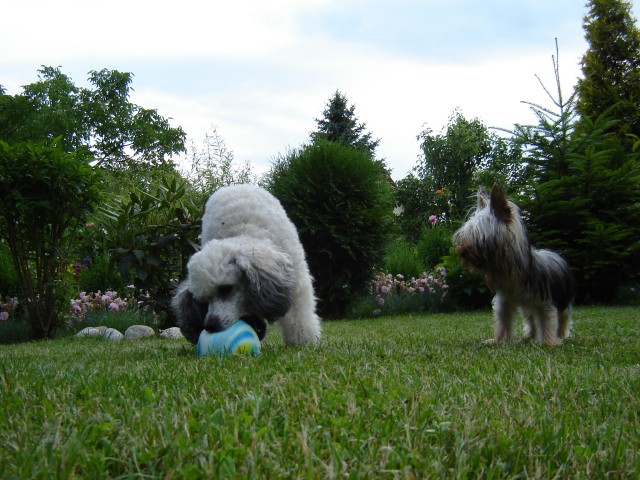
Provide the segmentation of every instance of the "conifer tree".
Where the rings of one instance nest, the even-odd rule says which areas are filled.
[[[578,110],[581,115],[595,118],[611,108],[612,117],[618,121],[613,130],[629,151],[632,140],[629,134],[640,136],[640,33],[631,14],[631,3],[624,0],[590,0],[587,5],[589,10],[584,19],[584,28],[589,47],[582,59],[582,71],[585,77],[580,79],[577,86],[578,96]]]
[[[380,140],[372,140],[372,134],[369,132],[365,132],[366,124],[359,122],[355,114],[355,105],[349,106],[347,97],[339,91],[336,91],[333,97],[329,100],[323,113],[323,118],[315,119],[318,127],[317,131],[311,133],[311,138],[314,143],[321,139],[331,142],[337,142],[357,149],[366,151],[374,158],[376,149],[379,144]]]
[[[613,106],[594,117],[578,114],[576,92],[565,99],[559,81],[559,69],[556,51],[554,66],[557,92],[555,97],[542,85],[556,107],[550,108],[528,102],[538,119],[537,126],[516,126],[514,138],[526,148],[525,159],[531,182],[518,202],[528,223],[531,240],[537,246],[558,251],[569,261],[578,283],[578,301],[614,301],[620,286],[636,280],[640,258],[640,167],[637,154],[626,152],[616,136],[615,127],[619,122],[612,116]]]

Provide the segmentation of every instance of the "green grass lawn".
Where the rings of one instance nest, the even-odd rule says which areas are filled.
[[[215,478],[219,477],[290,478],[638,478],[640,474],[640,308],[577,308],[572,338],[561,347],[551,348],[525,343],[502,346],[483,346],[481,342],[492,335],[491,313],[407,316],[361,321],[326,322],[321,346],[312,348],[286,348],[272,326],[259,357],[196,358],[195,349],[184,341],[154,339],[111,343],[94,337],[0,346],[0,478]]]

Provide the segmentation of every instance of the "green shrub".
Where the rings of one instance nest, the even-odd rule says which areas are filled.
[[[51,338],[62,319],[62,310],[66,301],[66,289],[65,276],[74,239],[74,234],[101,196],[98,186],[99,177],[89,163],[91,159],[84,151],[64,152],[60,138],[35,143],[30,141],[11,144],[0,141],[0,235],[5,238],[9,246],[22,293],[26,301],[27,317],[35,338]]]
[[[99,253],[94,257],[84,259],[85,261],[77,266],[77,292],[88,292],[109,289],[120,291],[125,287],[133,283],[131,278],[125,278],[112,268],[111,263],[111,255],[107,252],[103,253]]]
[[[0,323],[0,345],[27,342],[32,338],[32,333],[30,324],[25,319],[15,315],[11,315],[6,323]]]
[[[174,320],[169,313],[169,306],[177,282],[185,276],[187,261],[197,248],[197,238],[204,206],[196,206],[189,195],[188,186],[182,179],[168,177],[161,177],[157,184],[148,187],[146,191],[131,192],[127,200],[113,199],[111,204],[101,209],[101,221],[111,247],[109,273],[112,268],[117,269],[126,284],[132,283],[136,288],[148,292],[156,313],[163,317],[163,328],[174,325]],[[107,288],[103,285],[98,288]]]
[[[8,246],[4,241],[0,240],[0,295],[17,295],[20,291],[20,289],[17,274],[11,257],[11,253]]]
[[[448,254],[451,244],[452,229],[449,226],[441,222],[437,221],[433,224],[426,225],[423,229],[421,237],[416,246],[418,258],[428,270],[432,269],[442,261],[442,257]]]
[[[338,318],[344,315],[348,306],[358,294],[365,292],[374,270],[382,264],[392,221],[394,201],[391,186],[368,152],[343,145],[321,140],[280,158],[273,167],[267,187],[280,201],[298,230],[301,241],[305,249],[310,270],[314,278],[316,294],[319,299],[319,312],[323,317]]]
[[[485,307],[490,305],[492,294],[485,285],[483,278],[478,273],[472,273],[464,266],[452,247],[450,247],[449,254],[444,256],[439,267],[444,267],[446,270],[446,281],[449,286],[449,301],[453,304],[468,309],[473,309]]]
[[[383,269],[383,271],[394,274],[402,274],[405,278],[417,277],[425,270],[423,262],[417,256],[415,247],[409,244],[406,240],[398,238],[389,243]]]

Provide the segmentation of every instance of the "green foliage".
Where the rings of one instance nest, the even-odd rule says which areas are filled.
[[[558,63],[554,61],[557,86],[557,97],[550,96],[558,111],[531,105],[539,120],[537,125],[528,127],[516,126],[516,140],[527,146],[527,160],[533,187],[521,198],[520,205],[530,219],[530,233],[532,241],[539,246],[560,251],[568,260],[578,280],[578,300],[612,301],[618,287],[635,276],[639,270],[640,236],[640,167],[637,154],[627,153],[617,139],[612,127],[616,124],[611,108],[597,117],[577,116],[575,93],[564,101],[559,81]]]
[[[446,131],[442,134],[435,134],[429,129],[425,129],[418,137],[423,156],[415,168],[419,178],[425,179],[429,178],[437,190],[444,188],[449,192],[449,200],[444,206],[443,213],[447,219],[458,219],[463,218],[469,203],[470,196],[475,189],[473,182],[474,173],[485,161],[491,151],[491,142],[486,128],[478,118],[471,121],[466,120],[461,113],[456,111],[450,119]]]
[[[74,287],[79,292],[92,292],[102,290],[111,290],[122,291],[127,285],[131,284],[131,278],[124,278],[112,267],[111,254],[108,250],[106,248],[94,251],[91,257],[86,257],[86,263],[78,263],[73,267],[76,270]]]
[[[311,140],[315,143],[321,140],[326,140],[330,142],[337,142],[354,148],[363,150],[369,153],[372,159],[375,157],[375,152],[380,140],[372,140],[372,133],[365,133],[366,123],[358,123],[358,119],[355,115],[355,105],[349,106],[347,97],[338,91],[336,91],[333,97],[329,100],[323,113],[323,118],[315,120],[319,129],[311,134]]]
[[[486,286],[484,280],[479,274],[470,272],[463,264],[451,246],[448,253],[442,257],[442,262],[437,266],[446,268],[446,281],[449,286],[449,303],[458,306],[459,308],[476,309],[485,307],[489,305],[493,296]]]
[[[452,116],[444,132],[440,134],[434,134],[430,129],[426,129],[418,136],[423,155],[414,168],[416,176],[412,174],[399,182],[396,194],[397,202],[402,208],[398,221],[405,236],[412,241],[418,240],[424,228],[431,224],[427,221],[431,215],[435,215],[440,219],[455,223],[460,222],[466,217],[471,198],[480,184],[497,181],[515,184],[522,182],[523,171],[520,146],[509,142],[495,134],[490,134],[480,119],[466,120],[460,112],[456,111]]]
[[[35,338],[48,338],[53,335],[61,320],[61,312],[66,299],[64,274],[69,261],[69,251],[73,245],[75,233],[100,197],[97,186],[98,176],[88,163],[90,157],[83,151],[68,153],[63,150],[60,138],[51,141],[8,143],[0,140],[0,235],[5,238],[10,248],[21,291],[25,298],[29,322]]]
[[[392,220],[393,198],[390,185],[368,153],[339,143],[319,141],[280,158],[273,167],[268,188],[280,201],[297,228],[306,253],[310,270],[315,280],[316,294],[319,298],[319,309],[322,316],[334,318],[341,317],[355,295],[365,290],[375,268],[382,263]]]
[[[416,246],[418,257],[427,271],[431,270],[442,261],[442,257],[448,254],[451,244],[452,230],[450,226],[441,221],[437,221],[432,225],[430,224],[423,229],[422,235]]]
[[[437,187],[431,177],[419,178],[411,174],[398,182],[395,191],[396,202],[400,209],[400,213],[395,217],[400,231],[410,243],[418,241],[423,230],[429,223],[429,219],[430,215],[439,215],[444,211],[446,200],[443,195],[435,194],[439,190],[444,193],[444,190]]]
[[[0,96],[0,137],[9,143],[30,140],[39,141],[46,138],[61,137],[60,143],[63,150],[69,152],[85,149],[99,165],[113,167],[146,168],[150,165],[165,164],[166,157],[185,151],[184,144],[185,135],[181,128],[172,128],[167,120],[158,114],[156,110],[143,108],[129,102],[133,74],[107,70],[89,72],[89,81],[93,88],[82,88],[75,86],[71,79],[62,73],[59,68],[43,67],[39,72],[39,81],[25,86],[22,95],[11,96],[5,95]]]
[[[189,159],[191,166],[186,178],[197,195],[199,203],[205,204],[210,195],[220,187],[235,184],[254,183],[254,177],[250,163],[245,162],[241,167],[234,164],[234,153],[228,149],[224,140],[215,127],[211,134],[206,135],[200,152],[192,142]]]
[[[0,347],[0,385],[6,394],[0,395],[0,471],[5,478],[303,478],[448,478],[473,479],[558,478],[575,479],[636,478],[640,468],[638,437],[640,338],[638,308],[576,308],[572,339],[555,349],[524,343],[505,346],[483,346],[481,341],[491,336],[491,313],[486,310],[478,313],[398,316],[364,321],[325,322],[323,342],[316,348],[285,348],[279,335],[268,334],[259,357],[199,358],[185,341],[155,339],[114,343],[94,338],[57,340]]]
[[[382,270],[394,275],[401,274],[406,278],[417,277],[425,270],[423,262],[418,257],[415,247],[402,238],[397,238],[388,244],[384,263]]]
[[[640,33],[631,14],[631,2],[620,0],[591,0],[586,4],[589,11],[584,20],[585,36],[589,46],[582,59],[582,70],[584,77],[578,80],[577,89],[579,99],[577,107],[581,115],[596,118],[605,112],[611,110],[611,116],[618,121],[612,126],[610,132],[615,132],[617,141],[623,144],[628,152],[631,148],[628,134],[640,135]]]
[[[147,191],[131,192],[127,200],[113,199],[111,204],[100,209],[102,227],[112,248],[112,259],[124,279],[131,279],[135,287],[149,293],[156,313],[161,314],[165,317],[165,328],[174,321],[167,316],[171,298],[178,280],[186,276],[186,264],[190,256],[198,249],[197,240],[204,206],[196,206],[189,197],[186,183],[178,178],[162,178],[159,183],[149,186]]]
[[[0,237],[0,297],[3,295],[8,295],[12,296],[18,294],[20,290],[17,273],[14,266],[10,249],[7,243]]]

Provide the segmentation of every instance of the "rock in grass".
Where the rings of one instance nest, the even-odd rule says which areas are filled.
[[[104,326],[99,326],[101,327],[86,327],[79,331],[76,335],[76,337],[95,337],[102,336],[108,328]]]
[[[104,338],[111,341],[118,341],[125,337],[124,336],[121,332],[114,328],[107,328],[104,333]]]
[[[171,327],[169,328],[164,330],[160,330],[158,335],[162,338],[169,339],[180,339],[184,338],[184,337],[179,327]]]
[[[144,325],[132,325],[125,331],[124,338],[128,340],[140,339],[142,338],[151,337],[155,335],[155,331],[151,327]]]

